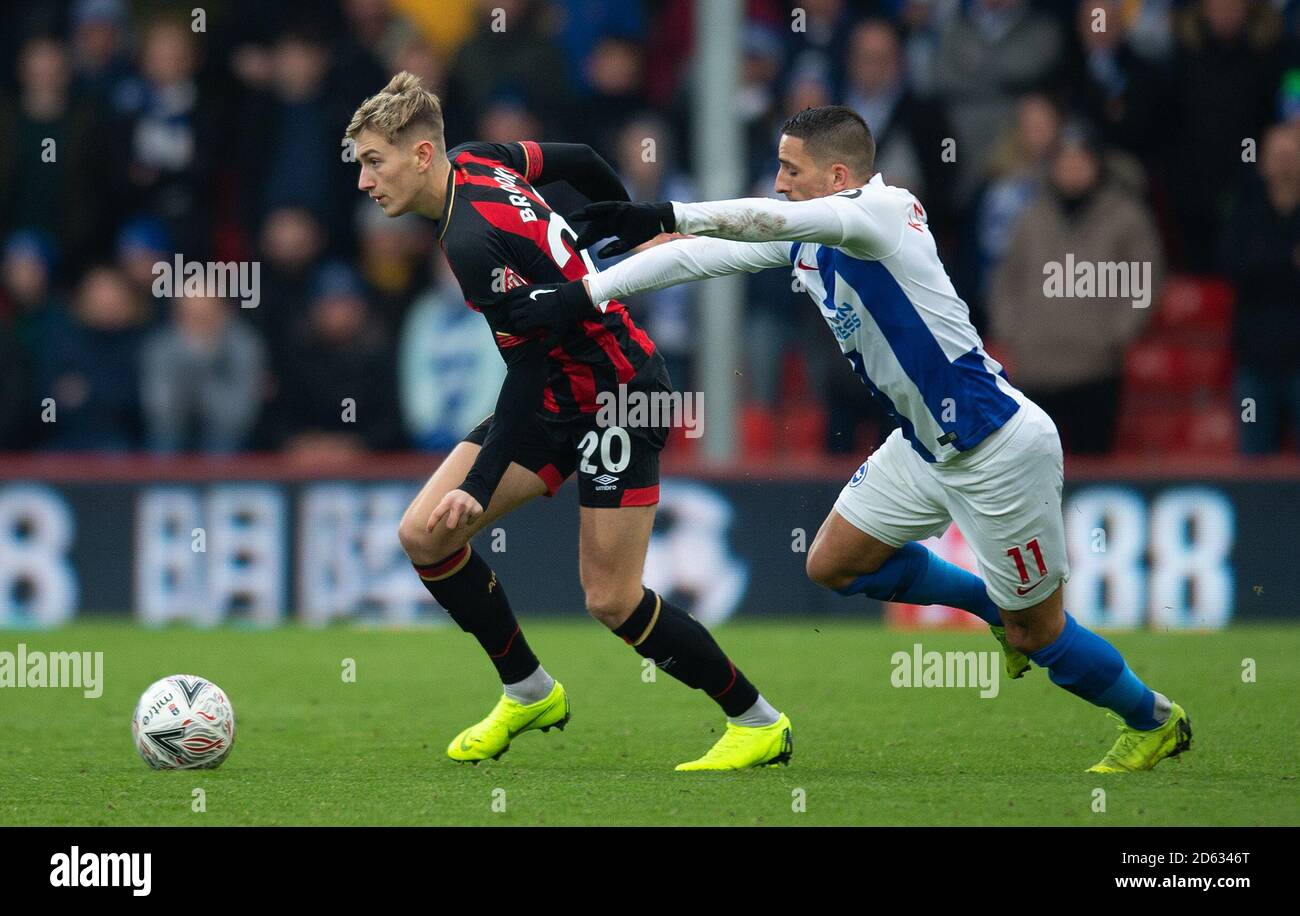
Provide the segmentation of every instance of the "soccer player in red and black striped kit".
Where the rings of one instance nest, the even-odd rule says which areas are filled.
[[[611,303],[603,315],[518,335],[496,301],[514,286],[579,279],[594,268],[561,215],[552,211],[535,186],[563,180],[591,200],[628,199],[610,166],[586,145],[553,143],[467,143],[446,152],[440,102],[405,71],[360,106],[346,130],[361,168],[359,185],[391,218],[412,211],[437,220],[439,239],[469,307],[485,315],[508,369],[493,413],[452,450],[408,508],[399,527],[399,539],[427,588],[461,628],[475,636],[498,670],[505,692],[487,717],[454,737],[446,753],[456,761],[498,758],[523,730],[562,728],[571,716],[567,693],[540,665],[524,637],[496,574],[468,541],[488,524],[540,495],[552,496],[566,478],[577,471],[580,503],[580,574],[589,613],[671,676],[712,696],[728,717],[727,731],[703,757],[677,766],[678,770],[719,770],[788,762],[793,748],[790,720],[767,702],[697,620],[642,585],[641,578],[658,497],[659,453],[667,439],[667,427],[602,427],[597,421],[599,392],[651,392],[672,390],[662,356],[620,303]]]

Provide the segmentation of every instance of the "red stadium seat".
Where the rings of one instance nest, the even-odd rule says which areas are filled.
[[[795,404],[815,400],[814,389],[810,382],[807,360],[802,349],[796,346],[786,348],[782,356],[781,363],[779,399],[784,404]]]
[[[1183,450],[1187,439],[1187,414],[1179,399],[1163,400],[1146,398],[1126,402],[1120,417],[1117,436],[1119,451],[1131,454],[1157,454]]]
[[[1191,346],[1167,341],[1158,334],[1129,348],[1125,355],[1125,377],[1128,384],[1142,391],[1164,391],[1184,393],[1207,389],[1222,390],[1230,386],[1232,362],[1230,352],[1223,346]]]
[[[746,455],[757,457],[769,456],[774,453],[778,439],[778,432],[776,419],[772,411],[759,404],[748,404],[742,408],[740,420],[742,446]]]
[[[1158,310],[1142,339],[1128,348],[1124,360],[1124,393],[1118,433],[1118,450],[1129,453],[1156,454],[1174,451],[1207,455],[1229,455],[1234,448],[1237,429],[1230,401],[1233,364],[1230,342],[1233,290],[1227,283],[1216,278],[1177,276],[1167,279],[1158,303]]]
[[[825,409],[813,403],[805,403],[792,406],[783,411],[781,419],[781,436],[785,450],[799,457],[817,457],[823,453],[825,446],[827,419]]]
[[[1143,342],[1132,345],[1125,354],[1124,371],[1126,386],[1140,390],[1148,391],[1154,389],[1175,390],[1179,387],[1176,380],[1175,357],[1172,346],[1155,342]]]
[[[1229,456],[1235,454],[1240,426],[1240,417],[1233,404],[1224,399],[1217,403],[1194,410],[1188,424],[1188,451],[1195,454],[1209,456]]]
[[[1158,305],[1158,310],[1152,326],[1153,330],[1197,332],[1204,339],[1226,338],[1230,329],[1234,294],[1232,287],[1227,282],[1217,278],[1186,276],[1169,277],[1163,286]]]
[[[1118,433],[1118,449],[1122,454],[1155,455],[1174,453],[1207,456],[1230,456],[1235,450],[1238,425],[1232,404],[1225,397],[1208,399],[1188,399],[1171,396],[1152,395],[1128,399],[1121,414]]]

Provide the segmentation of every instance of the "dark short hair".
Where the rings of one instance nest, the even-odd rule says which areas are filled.
[[[790,117],[782,127],[782,134],[802,139],[810,155],[820,163],[842,162],[858,175],[869,176],[874,173],[875,142],[864,119],[850,108],[838,104],[805,109]]]

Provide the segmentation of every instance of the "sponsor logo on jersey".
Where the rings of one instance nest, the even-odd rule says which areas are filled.
[[[913,201],[907,223],[908,226],[918,231],[924,231],[927,218],[924,210],[918,202]]]
[[[845,341],[861,328],[861,320],[850,303],[844,302],[835,304],[834,314],[823,308],[822,312],[838,341]]]

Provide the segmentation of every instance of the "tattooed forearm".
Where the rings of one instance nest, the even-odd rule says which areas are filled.
[[[737,211],[717,214],[714,219],[716,228],[713,234],[719,237],[743,241],[764,241],[781,239],[787,222],[784,217],[760,211],[741,209]]]

